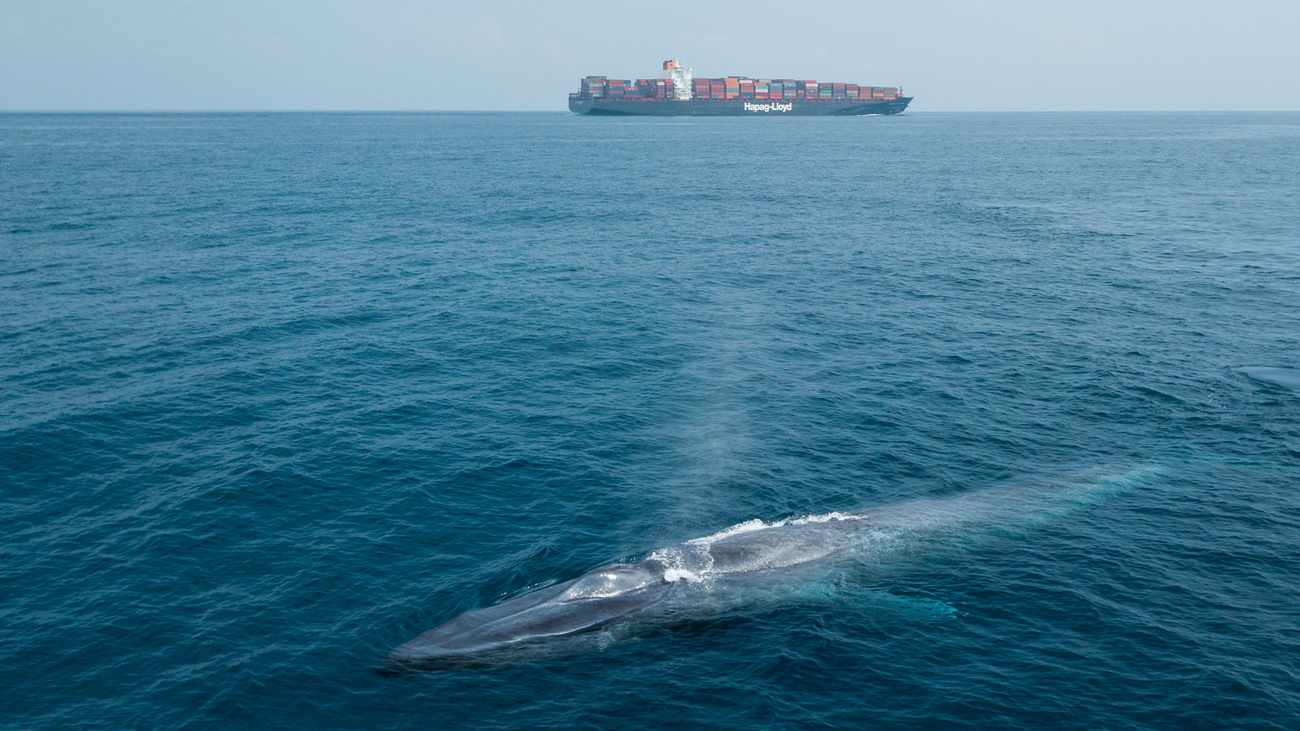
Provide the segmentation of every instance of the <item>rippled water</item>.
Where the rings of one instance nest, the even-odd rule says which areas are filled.
[[[0,115],[0,691],[0,716],[12,727],[706,727],[1295,728],[1300,707],[1300,115],[910,115],[880,119],[599,119],[542,115]],[[878,566],[835,596],[807,593],[650,628],[584,651],[497,666],[386,677],[375,671],[391,648],[450,618],[536,586],[750,521],[891,508],[1033,481],[1147,470],[1139,485],[1028,528]]]

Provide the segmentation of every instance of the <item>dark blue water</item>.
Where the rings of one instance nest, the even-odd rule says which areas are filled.
[[[442,728],[1220,727],[1293,729],[1300,720],[1300,123],[1300,115],[916,115],[877,119],[607,120],[543,115],[0,116],[0,723],[16,728],[119,727]],[[679,625],[659,625],[602,648],[500,666],[384,677],[375,671],[390,649],[436,624],[535,585],[742,523],[963,495],[1022,481],[1138,469],[1151,476],[1105,501],[965,548],[873,567],[864,589],[956,608],[942,619],[847,595],[757,605]]]

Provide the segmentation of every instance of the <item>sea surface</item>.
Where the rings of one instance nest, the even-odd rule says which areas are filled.
[[[558,114],[0,115],[0,725],[9,728],[635,728],[1260,728],[1300,728],[1300,114],[962,114],[912,113],[892,118],[597,119]],[[388,675],[377,671],[392,648],[464,611],[740,524],[912,505],[1024,484],[1088,480],[1127,480],[1107,499],[928,555],[918,543],[900,561],[856,559],[855,585],[646,627],[584,650],[474,667]]]

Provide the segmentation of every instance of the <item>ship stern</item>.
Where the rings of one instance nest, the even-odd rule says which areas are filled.
[[[587,114],[591,112],[594,107],[594,99],[590,97],[581,97],[577,95],[570,95],[568,101],[570,112],[577,114]]]

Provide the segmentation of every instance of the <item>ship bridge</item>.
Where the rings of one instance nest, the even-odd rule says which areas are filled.
[[[663,70],[667,72],[674,83],[676,99],[680,101],[690,101],[692,97],[692,69],[688,67],[678,59],[671,59],[663,62]]]

